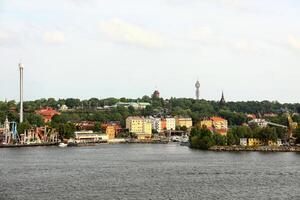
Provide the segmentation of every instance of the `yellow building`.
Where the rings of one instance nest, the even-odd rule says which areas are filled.
[[[131,116],[126,119],[126,129],[130,130],[129,131],[129,132],[136,133],[142,133],[143,131],[144,118],[140,117]]]
[[[213,126],[215,129],[228,129],[228,122],[227,120],[220,117],[213,117],[209,118],[211,119]]]
[[[134,133],[137,135],[138,139],[150,139],[152,134],[152,124],[151,120],[146,119],[142,117],[132,116],[131,116],[126,119],[126,128],[130,131],[128,132]]]
[[[106,128],[106,133],[108,137],[109,140],[114,139],[116,135],[116,131],[115,126],[111,125],[108,125]]]
[[[201,121],[200,122],[200,126],[201,128],[205,126],[205,127],[210,128],[213,126],[212,120],[203,120]]]
[[[248,146],[259,146],[263,145],[263,143],[260,139],[254,138],[249,138],[248,141]]]
[[[152,122],[149,120],[145,119],[143,123],[143,133],[148,134],[150,134],[151,136],[152,132]]]
[[[200,121],[200,127],[206,126],[204,127],[206,127],[213,132],[226,136],[227,135],[228,127],[228,122],[227,120],[220,117],[211,117],[211,118]]]
[[[176,126],[180,127],[184,127],[185,126],[187,128],[191,128],[193,126],[192,119],[190,118],[180,117],[176,116],[178,117],[175,117]]]

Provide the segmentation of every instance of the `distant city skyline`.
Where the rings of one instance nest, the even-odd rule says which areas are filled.
[[[300,16],[300,2],[295,0],[282,1],[278,0],[205,0],[201,1],[191,0],[130,0],[126,1],[118,0],[105,1],[101,0],[47,0],[43,1],[33,0],[22,1],[12,0],[0,0],[0,100],[19,100],[19,77],[18,66],[20,59],[24,66],[24,101],[42,98],[78,98],[83,99],[117,97],[136,98],[145,95],[150,96],[157,87],[162,98],[178,97],[195,98],[195,83],[198,77],[200,84],[200,99],[214,100],[219,101],[223,89],[227,101],[264,100],[295,103],[300,101],[299,83],[300,67],[300,26],[298,20]]]

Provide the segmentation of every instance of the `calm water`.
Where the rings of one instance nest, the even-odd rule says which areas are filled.
[[[50,147],[21,148],[17,149],[0,149],[0,199],[23,199],[27,200],[38,199],[117,199],[182,199],[300,199],[300,154],[294,153],[261,153],[255,152],[231,153],[209,152],[194,150],[174,144],[164,145],[135,144],[131,145],[108,145],[104,144],[99,146],[66,148]]]

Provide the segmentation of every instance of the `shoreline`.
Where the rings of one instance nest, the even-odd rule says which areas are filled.
[[[300,152],[300,147],[296,146],[289,146],[291,147],[285,146],[281,146],[277,147],[273,146],[260,146],[252,147],[234,146],[215,146],[208,149],[210,151],[220,151],[239,152],[243,151],[262,152]]]
[[[214,146],[210,148],[206,151],[225,152],[300,152],[300,147],[296,146],[278,146],[280,147],[272,146],[257,146],[253,147],[237,146]],[[108,144],[112,145],[115,144],[169,144],[173,142],[159,141],[135,141],[117,142],[119,143],[114,142],[110,143],[111,142],[105,142],[101,141],[103,142],[80,143],[79,143],[75,145],[71,145],[68,147],[79,147],[92,146],[104,144]],[[35,144],[18,144],[0,145],[0,149],[3,148],[14,148],[33,147],[42,147],[53,146],[57,146],[60,144],[58,143],[39,143]],[[181,146],[185,146],[187,145],[183,145]]]

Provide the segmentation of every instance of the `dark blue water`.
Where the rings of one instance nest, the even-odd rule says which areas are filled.
[[[138,144],[109,145],[104,144],[99,146],[66,148],[52,147],[19,148],[13,149],[0,149],[0,199],[40,200],[47,199],[155,199],[300,199],[300,154],[294,153],[266,153],[252,152],[236,153],[199,151],[173,144],[164,145]]]

